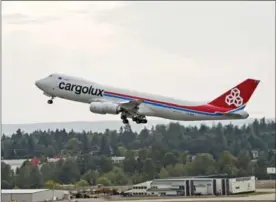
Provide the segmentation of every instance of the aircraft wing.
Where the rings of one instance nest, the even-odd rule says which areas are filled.
[[[140,99],[133,99],[135,100],[126,101],[116,102],[120,107],[122,111],[130,115],[131,116],[136,116],[138,115],[137,112],[138,108],[139,110],[138,106],[144,101]],[[101,103],[108,102],[105,99],[93,99],[92,103],[93,102],[103,102]]]
[[[138,107],[143,101],[144,100],[137,99],[135,100],[128,101],[126,102],[120,102],[120,107],[128,111],[129,110],[133,110],[138,109]]]

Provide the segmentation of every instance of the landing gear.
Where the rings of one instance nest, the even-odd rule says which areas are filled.
[[[123,119],[123,124],[129,124],[129,123],[128,119]]]
[[[138,124],[142,124],[140,123],[145,124],[147,123],[147,119],[143,116],[139,115],[141,116],[136,116],[132,117],[132,121],[136,122]],[[122,113],[121,116],[121,118],[124,124],[129,124],[129,120],[127,119],[127,115],[124,113]]]
[[[53,97],[46,102],[49,104],[53,104],[53,101],[54,97]]]
[[[132,120],[138,124],[142,124],[140,123],[146,124],[147,123],[147,119],[143,117],[139,118],[141,117],[133,117]]]
[[[124,115],[122,115],[121,118],[123,122],[123,124],[129,124],[129,122],[126,116]]]
[[[145,120],[144,118],[142,121],[143,124],[146,124],[147,122],[146,118]]]

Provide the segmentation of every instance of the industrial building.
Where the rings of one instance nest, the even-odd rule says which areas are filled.
[[[267,167],[267,174],[269,175],[270,179],[276,179],[276,168],[274,167]]]
[[[13,201],[20,202],[42,202],[54,199],[57,200],[68,199],[69,197],[69,192],[67,191],[59,190],[39,189],[11,189],[7,190],[3,189],[2,191],[1,189],[1,202],[9,202]]]
[[[137,195],[144,195],[167,196],[183,196],[206,195],[228,195],[242,193],[251,192],[255,191],[255,176],[248,177],[236,178],[227,178],[207,176],[205,177],[188,177],[176,178],[156,179],[135,185],[134,185],[132,189],[127,191],[127,193],[134,196]]]

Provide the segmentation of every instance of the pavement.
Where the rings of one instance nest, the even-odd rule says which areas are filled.
[[[210,201],[208,202],[215,201],[275,201],[276,195],[276,193],[274,189],[258,189],[255,191],[260,192],[272,192],[270,193],[257,195],[241,196],[219,197],[205,197],[185,198],[173,198],[167,199],[169,198],[163,199],[165,198],[159,199],[141,199],[137,200],[133,199],[127,200],[113,200],[95,199],[75,199],[71,201],[74,202],[98,202],[111,201],[115,201],[120,202],[118,201],[125,202],[181,202],[200,201]]]

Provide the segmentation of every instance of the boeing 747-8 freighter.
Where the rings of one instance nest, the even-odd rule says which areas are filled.
[[[249,115],[244,109],[259,83],[259,80],[251,79],[247,79],[224,93],[220,96],[209,102],[199,103],[185,101],[168,97],[113,87],[104,85],[80,78],[70,76],[61,74],[52,74],[35,82],[36,86],[43,91],[46,96],[50,97],[47,104],[52,104],[55,97],[88,104],[91,112],[99,114],[107,114],[120,115],[121,118],[124,124],[129,124],[128,117],[138,124],[143,123],[147,123],[146,117],[158,117],[172,120],[185,121],[219,120],[236,119],[246,119]]]

